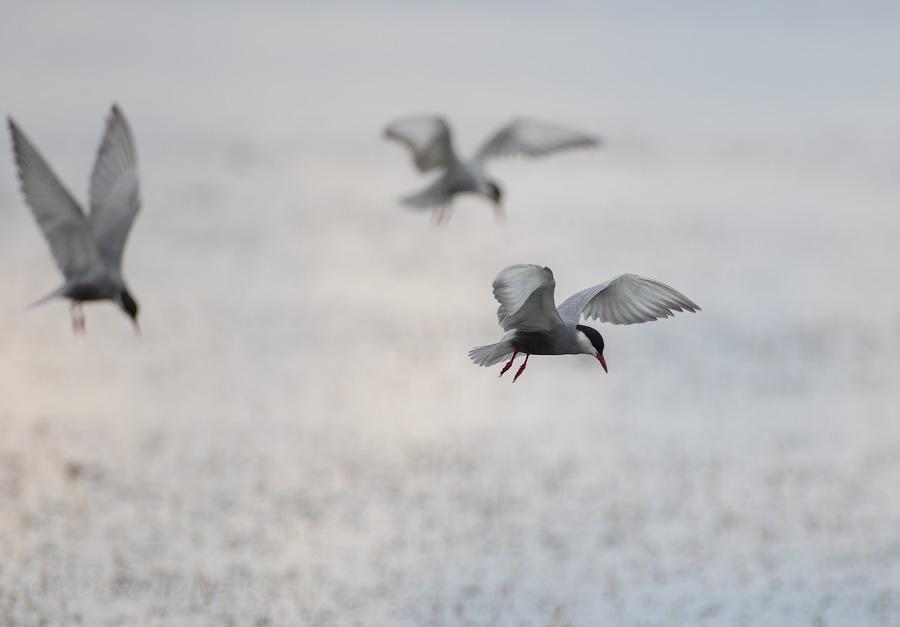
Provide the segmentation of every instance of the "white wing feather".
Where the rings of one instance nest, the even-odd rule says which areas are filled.
[[[526,331],[546,331],[563,324],[556,309],[554,298],[555,282],[552,272],[549,268],[534,265],[520,264],[507,267],[499,273],[493,284],[493,294],[501,305],[498,311],[498,322],[505,331],[515,329]]]
[[[559,308],[559,314],[563,320],[570,324],[577,324],[583,316],[614,324],[629,324],[646,322],[673,316],[675,311],[700,311],[700,307],[680,292],[658,281],[632,274],[623,274],[599,285],[580,291],[562,303]]]
[[[452,147],[449,127],[443,119],[438,117],[416,117],[399,121],[387,127],[385,131],[386,137],[398,140],[408,146],[413,152],[415,164],[421,172],[427,172],[433,169],[442,167],[447,168],[454,164],[458,161]]]
[[[99,252],[107,266],[116,270],[120,269],[123,250],[133,222],[141,206],[136,151],[132,134],[127,122],[118,107],[114,105],[107,120],[106,127],[97,155],[90,183],[90,223]]]
[[[102,271],[103,265],[88,223],[80,207],[56,176],[37,150],[11,118],[8,119],[22,192],[48,242],[57,265],[67,280]]]
[[[507,125],[486,142],[476,156],[476,160],[481,161],[491,157],[513,156],[523,154],[530,156],[538,156],[565,149],[600,145],[600,140],[590,135],[553,125],[526,119],[519,119]]]

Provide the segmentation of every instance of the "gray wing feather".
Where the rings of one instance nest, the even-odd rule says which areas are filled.
[[[481,161],[491,157],[515,156],[521,154],[532,156],[539,156],[566,149],[595,146],[600,144],[600,140],[590,135],[553,125],[526,119],[520,119],[514,121],[499,131],[485,143],[476,156],[476,160]]]
[[[124,246],[134,220],[141,206],[137,168],[137,159],[133,136],[125,118],[118,107],[114,105],[107,120],[105,131],[97,155],[90,183],[90,223],[99,252],[108,267],[119,270]]]
[[[582,316],[614,324],[626,324],[640,323],[673,316],[675,311],[700,311],[700,307],[680,292],[658,281],[632,274],[623,274],[596,286],[580,291],[562,303],[559,308],[560,317],[569,324],[577,324]]]
[[[535,265],[520,264],[508,267],[499,273],[493,284],[493,294],[501,305],[498,310],[498,322],[505,331],[516,329],[524,331],[547,331],[563,324],[556,309],[554,300],[555,282],[551,269]]]
[[[413,151],[415,163],[420,171],[427,172],[433,169],[443,167],[448,168],[458,162],[452,147],[449,127],[443,119],[438,117],[416,117],[399,121],[387,127],[385,131],[385,136],[400,141],[406,145]]]
[[[81,209],[36,149],[12,119],[8,119],[22,192],[48,242],[57,265],[67,280],[80,277],[101,270],[103,266],[89,225]]]

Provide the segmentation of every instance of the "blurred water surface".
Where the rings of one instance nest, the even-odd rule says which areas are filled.
[[[0,160],[0,246],[7,268],[0,278],[0,609],[9,624],[506,625],[777,625],[900,624],[900,507],[893,491],[900,477],[898,237],[900,233],[900,86],[890,75],[899,52],[895,4],[763,3],[740,9],[693,3],[650,9],[617,3],[419,5],[404,2],[331,5],[90,2],[17,5],[0,26],[1,101],[81,201],[109,103],[120,102],[137,137],[145,205],[126,250],[125,275],[142,308],[140,338],[113,305],[87,306],[87,336],[73,338],[64,302],[25,309],[60,281],[45,245],[16,188],[12,159]],[[701,304],[704,312],[646,325],[604,328],[610,375],[589,358],[535,358],[515,385],[467,362],[467,349],[499,338],[490,283],[502,266],[520,262],[546,264],[556,272],[558,299],[624,271],[668,282]],[[497,225],[485,203],[464,198],[445,229],[397,206],[396,197],[424,186],[403,149],[379,137],[386,122],[418,111],[446,113],[465,155],[514,115],[525,114],[597,132],[608,141],[603,150],[492,164],[506,191],[508,223]]]

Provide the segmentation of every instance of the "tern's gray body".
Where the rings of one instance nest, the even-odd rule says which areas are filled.
[[[113,300],[130,316],[137,328],[137,305],[128,291],[121,273],[121,260],[125,243],[134,219],[140,208],[140,199],[136,152],[131,131],[119,108],[114,105],[108,118],[90,181],[90,213],[87,217],[78,204],[52,171],[38,151],[10,117],[8,120],[22,192],[49,244],[54,258],[65,279],[61,287],[35,304],[39,304],[55,297],[66,297],[72,300],[73,322],[76,331],[84,329],[84,319],[79,306],[83,301]]]
[[[472,193],[479,194],[493,201],[496,212],[502,211],[500,202],[502,193],[497,185],[486,178],[483,167],[476,161],[463,162],[457,161],[447,165],[442,175],[428,187],[419,193],[404,198],[403,203],[411,207],[421,209],[437,209],[439,220],[443,220],[450,212],[449,204],[453,197],[462,193]]]
[[[488,140],[471,161],[461,161],[454,152],[449,126],[441,117],[415,117],[399,121],[387,127],[385,136],[405,143],[413,152],[415,164],[422,173],[443,168],[443,174],[426,189],[401,201],[412,208],[435,210],[438,221],[442,221],[450,216],[450,204],[454,196],[461,193],[473,193],[481,195],[493,201],[496,215],[502,217],[501,190],[497,182],[488,178],[484,165],[488,158],[521,154],[537,156],[569,148],[594,146],[600,144],[598,139],[582,133],[531,120],[517,120],[504,127]]]
[[[596,286],[580,291],[556,307],[554,298],[555,282],[551,269],[542,266],[521,264],[508,267],[499,273],[493,284],[494,294],[500,304],[497,314],[500,325],[508,333],[497,343],[472,349],[468,355],[478,366],[492,366],[513,355],[500,374],[509,369],[518,353],[524,353],[527,358],[515,376],[514,381],[524,370],[529,355],[589,354],[598,359],[606,371],[603,337],[596,330],[580,323],[581,317],[594,318],[614,324],[633,324],[671,316],[676,311],[700,311],[699,307],[680,292],[657,281],[632,274],[624,274]]]

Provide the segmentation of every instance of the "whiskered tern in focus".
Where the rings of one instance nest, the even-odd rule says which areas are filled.
[[[442,168],[444,173],[431,185],[421,192],[401,199],[405,205],[418,209],[434,209],[438,222],[443,222],[450,217],[450,203],[456,194],[469,192],[479,194],[493,201],[495,214],[499,220],[503,218],[501,187],[486,175],[484,164],[489,158],[518,155],[539,156],[565,149],[600,145],[600,140],[589,135],[553,125],[526,119],[518,119],[501,129],[486,142],[471,161],[460,161],[453,149],[450,130],[445,120],[439,117],[410,117],[386,127],[385,136],[402,142],[412,150],[416,166],[423,173]]]
[[[595,357],[608,373],[604,355],[604,339],[594,328],[580,324],[582,316],[614,324],[629,324],[646,322],[674,315],[675,311],[699,311],[700,307],[678,291],[658,281],[631,274],[623,274],[598,285],[578,292],[556,307],[554,298],[555,282],[551,269],[537,265],[520,264],[506,267],[493,282],[493,292],[500,305],[497,313],[500,326],[508,333],[497,343],[472,349],[468,355],[478,366],[492,366],[512,356],[500,372],[500,376],[510,369],[516,356],[522,352],[527,357],[514,376],[513,382],[523,373],[530,355],[552,355],[585,354]]]
[[[56,297],[70,298],[74,332],[84,331],[85,325],[82,305],[84,301],[113,300],[132,320],[137,331],[138,306],[128,291],[121,273],[121,260],[126,240],[140,204],[136,151],[131,130],[119,108],[114,104],[106,121],[105,131],[98,150],[89,188],[90,216],[86,215],[37,150],[12,119],[8,119],[22,192],[49,244],[53,256],[66,281],[61,287],[33,305],[38,305]]]

